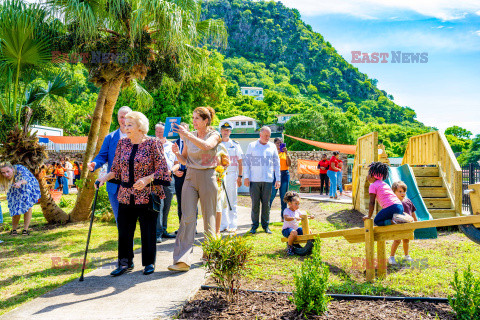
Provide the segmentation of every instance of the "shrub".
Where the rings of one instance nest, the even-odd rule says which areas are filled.
[[[98,220],[106,222],[110,222],[115,221],[115,217],[114,217],[112,208],[109,200],[108,193],[106,190],[106,185],[104,184],[99,188],[98,193],[95,211],[95,217],[99,219]]]
[[[463,271],[463,279],[460,279],[458,270],[455,271],[454,276],[454,280],[450,283],[454,291],[454,295],[449,297],[449,302],[456,315],[457,319],[461,320],[480,319],[480,278],[475,277],[469,264],[468,269]]]
[[[322,262],[320,241],[316,240],[311,257],[305,260],[302,264],[300,268],[295,271],[294,278],[295,289],[293,292],[293,296],[292,300],[296,306],[297,310],[306,314],[311,314],[320,315],[326,312],[328,308],[328,304],[331,299],[326,293],[328,287],[329,267]]]
[[[207,235],[202,245],[203,252],[206,259],[205,267],[217,284],[223,289],[228,302],[232,302],[235,298],[236,293],[240,287],[240,279],[246,272],[247,268],[247,264],[250,259],[253,248],[249,245],[244,237],[236,236],[217,237],[213,235]]]
[[[63,197],[60,199],[59,206],[61,208],[66,208],[72,205],[73,203],[74,202],[70,199],[67,199]]]

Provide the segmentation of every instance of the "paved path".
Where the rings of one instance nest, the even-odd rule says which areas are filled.
[[[136,252],[134,260],[135,268],[132,272],[115,278],[108,275],[114,269],[114,264],[108,264],[87,274],[83,283],[75,280],[25,304],[0,317],[0,320],[43,320],[60,319],[71,320],[82,319],[95,320],[120,319],[124,320],[131,319],[141,320],[168,319],[177,314],[185,302],[191,298],[205,281],[205,272],[200,263],[202,253],[200,247],[194,247],[194,261],[198,261],[188,273],[173,273],[167,270],[167,266],[172,263],[173,239],[157,245],[156,272],[148,277],[142,274],[141,258],[140,249]],[[250,228],[250,209],[245,207],[238,207],[239,213],[239,228],[238,233],[246,233]],[[271,214],[272,218],[279,217],[279,210],[272,210]],[[198,240],[203,239],[203,234],[199,233],[196,238],[196,244],[200,244]],[[204,230],[200,218],[197,230]]]
[[[352,195],[351,191],[346,191],[343,195],[338,197],[338,199],[329,198],[329,196],[325,195],[321,195],[318,193],[300,193],[300,197],[303,199],[307,199],[312,200],[323,202],[331,202],[336,203],[351,204],[352,202]]]

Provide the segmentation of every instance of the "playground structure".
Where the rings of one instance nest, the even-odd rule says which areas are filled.
[[[390,169],[391,176],[386,182],[390,184],[401,179],[408,185],[407,196],[416,205],[418,222],[378,227],[373,225],[373,220],[369,219],[364,222],[364,228],[355,228],[310,234],[307,218],[302,217],[302,227],[305,234],[297,237],[295,252],[300,255],[310,254],[315,239],[335,237],[342,237],[350,243],[358,243],[365,242],[365,256],[364,265],[366,269],[366,281],[374,281],[376,268],[378,277],[382,278],[386,276],[387,262],[385,251],[385,240],[418,239],[437,239],[436,227],[442,227],[458,225],[468,238],[480,244],[480,188],[480,184],[470,185],[472,210],[470,215],[462,215],[462,192],[461,169],[444,135],[436,131],[410,138],[406,150],[401,167]],[[388,158],[383,147],[378,144],[378,133],[373,132],[358,139],[354,162],[352,186],[352,201],[354,208],[364,214],[368,214],[369,198],[368,165],[374,161],[388,162]],[[381,209],[377,202],[374,214]],[[375,260],[375,241],[377,252]],[[299,243],[306,243],[303,247]],[[283,243],[288,240],[283,238]]]

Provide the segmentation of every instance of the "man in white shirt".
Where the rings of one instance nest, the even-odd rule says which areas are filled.
[[[220,227],[220,231],[226,231],[235,232],[237,229],[237,187],[240,187],[242,182],[243,164],[243,152],[238,142],[230,139],[230,135],[233,128],[229,122],[225,122],[221,127],[222,145],[227,149],[230,160],[230,164],[227,168],[224,183],[226,190],[226,196],[229,198],[224,200],[228,202],[226,208],[224,207],[222,211],[222,215]]]
[[[162,243],[162,238],[175,238],[175,234],[171,234],[167,232],[168,215],[170,210],[172,200],[175,188],[173,183],[169,186],[162,186],[165,194],[165,199],[160,199],[154,196],[154,205],[156,208],[156,203],[159,203],[159,216],[158,214],[156,233],[157,239],[157,243]],[[169,141],[163,136],[165,127],[163,123],[159,122],[155,127],[155,135],[163,145],[164,155],[167,165],[168,169],[172,174],[172,168],[173,168],[176,157],[172,150],[173,143]]]
[[[269,141],[271,134],[271,129],[265,126],[260,129],[260,138],[256,141],[250,143],[244,156],[243,167],[244,185],[250,188],[250,193],[252,204],[252,213],[251,211],[252,224],[251,233],[255,234],[259,225],[260,203],[262,204],[261,215],[261,224],[266,233],[271,234],[269,227],[270,199],[274,177],[276,177],[275,187],[277,190],[280,186],[280,162],[276,145]]]

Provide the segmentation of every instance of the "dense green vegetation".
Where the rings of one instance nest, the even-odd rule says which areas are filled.
[[[241,114],[255,118],[263,125],[276,123],[278,114],[297,114],[285,127],[285,132],[292,135],[319,141],[348,144],[354,144],[359,136],[375,130],[386,147],[389,156],[402,156],[409,137],[436,129],[417,122],[415,110],[395,104],[392,96],[376,87],[377,81],[360,72],[337,53],[330,43],[301,20],[297,10],[286,8],[283,4],[276,2],[228,0],[213,0],[204,2],[202,12],[204,18],[224,19],[229,34],[228,45],[224,50],[204,46],[210,52],[208,71],[202,74],[195,74],[186,81],[180,83],[167,76],[158,81],[141,82],[150,95],[138,95],[134,88],[127,88],[122,91],[116,105],[116,109],[123,105],[129,105],[146,113],[152,123],[162,121],[168,116],[180,116],[190,123],[191,110],[201,105],[211,105],[217,112],[216,124],[221,119]],[[88,135],[92,111],[95,106],[98,90],[89,80],[88,70],[81,64],[62,63],[56,65],[54,72],[65,72],[73,81],[73,89],[63,101],[61,107],[46,104],[38,123],[64,128],[66,135]],[[459,159],[463,163],[480,157],[472,154],[477,151],[470,140],[471,132],[455,126],[445,132],[454,152],[463,153]],[[264,100],[260,101],[240,93],[240,86],[256,86],[264,88]],[[315,147],[289,139],[290,150],[310,150]],[[143,99],[153,99],[152,107],[146,107]],[[118,124],[114,118],[112,129]]]

